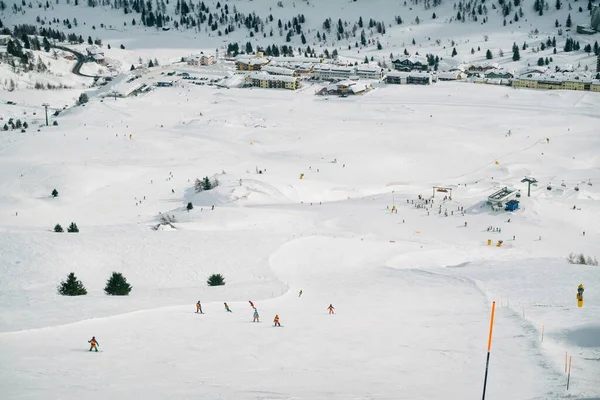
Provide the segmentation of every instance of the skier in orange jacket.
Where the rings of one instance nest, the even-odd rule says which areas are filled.
[[[89,351],[92,351],[93,348],[96,352],[98,352],[98,348],[99,344],[95,338],[95,336],[93,336],[90,341],[87,342],[90,343],[90,347]]]
[[[279,320],[279,316],[277,314],[274,319],[274,327],[278,326],[281,327]]]
[[[199,300],[196,304],[197,311],[196,312],[196,313],[200,313],[203,314],[203,313],[200,301]]]
[[[330,306],[326,309],[328,309],[328,313],[331,314],[335,314],[334,310],[336,309],[332,306],[332,304],[330,304]]]

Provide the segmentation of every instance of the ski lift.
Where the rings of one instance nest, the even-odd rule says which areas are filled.
[[[448,191],[446,189],[442,188],[438,188],[437,191],[438,192],[442,192],[447,193]]]

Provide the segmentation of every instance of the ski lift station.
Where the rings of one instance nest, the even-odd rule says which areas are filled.
[[[505,187],[489,195],[487,201],[490,205],[497,207],[504,207],[505,204],[511,200],[518,197],[518,190],[506,187]]]

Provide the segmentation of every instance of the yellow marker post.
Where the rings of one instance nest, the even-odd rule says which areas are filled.
[[[487,356],[485,372],[483,392],[482,400],[485,400],[486,390],[487,384],[487,380],[489,365],[491,347],[493,330],[494,321],[495,309],[496,302],[494,301],[492,304],[492,308],[491,315],[489,335],[488,341],[487,352]]]

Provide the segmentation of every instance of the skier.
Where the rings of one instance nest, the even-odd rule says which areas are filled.
[[[87,342],[90,343],[90,347],[89,351],[92,351],[93,348],[96,352],[98,352],[98,348],[99,344],[95,338],[95,336],[93,336],[90,341]]]
[[[328,313],[331,314],[335,314],[334,310],[336,309],[332,306],[332,304],[330,304],[330,306],[326,309],[328,309]]]
[[[203,314],[203,313],[200,301],[199,300],[196,304],[196,313],[200,313]]]
[[[259,315],[257,310],[255,307],[253,317],[253,322],[260,322],[259,319]]]
[[[467,227],[467,222],[465,220],[464,226]]]
[[[252,301],[249,301],[250,306],[254,309],[256,310],[256,309]]]
[[[278,327],[277,326],[281,327],[279,320],[279,315],[278,317],[277,313],[274,319],[274,327]]]
[[[303,292],[304,291],[300,290],[298,296],[299,297],[301,297]]]
[[[224,301],[224,305],[227,312],[232,312],[227,303],[225,302]]]

